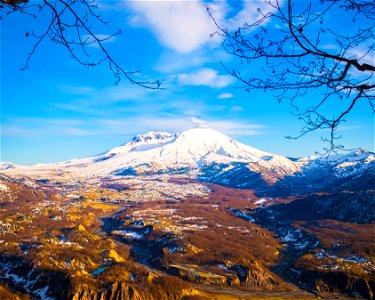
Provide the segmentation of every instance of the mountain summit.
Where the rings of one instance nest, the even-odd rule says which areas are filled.
[[[106,154],[124,154],[136,149],[141,150],[141,149],[145,150],[160,146],[174,139],[178,135],[165,132],[149,132],[144,134],[139,134],[133,137],[130,141],[126,143],[121,146],[110,149]]]
[[[36,165],[30,167],[12,166],[2,171],[9,174],[27,175],[37,178],[58,178],[62,181],[65,177],[86,180],[99,180],[105,178],[151,174],[181,174],[185,176],[234,187],[269,190],[272,185],[284,190],[295,190],[318,189],[328,185],[332,187],[338,184],[344,187],[348,185],[347,181],[360,180],[371,181],[375,164],[374,153],[363,151],[359,151],[344,155],[339,155],[328,158],[303,158],[299,160],[291,160],[284,156],[268,153],[243,144],[213,129],[202,127],[198,127],[175,134],[164,132],[152,132],[137,135],[127,143],[109,150],[103,154],[87,158],[51,164]]]
[[[262,161],[283,160],[289,160],[284,157],[259,150],[241,143],[215,130],[205,127],[200,127],[187,130],[177,134],[162,132],[151,132],[137,135],[128,142],[122,145],[109,150],[103,154],[87,158],[77,159],[59,163],[38,165],[27,167],[16,166],[12,169],[18,172],[26,172],[30,174],[41,174],[45,171],[49,171],[53,170],[61,172],[69,172],[79,177],[86,176],[109,175],[120,174],[123,169],[138,173],[156,173],[180,170],[197,170],[205,166],[216,164],[249,163],[254,163]]]
[[[268,160],[276,155],[264,152],[252,147],[242,144],[215,130],[208,128],[194,128],[182,132],[178,134],[172,134],[164,132],[151,132],[135,136],[132,140],[122,146],[110,150],[102,157],[97,158],[96,162],[107,160],[107,162],[102,165],[106,165],[114,161],[119,168],[123,167],[127,168],[131,167],[136,169],[140,166],[143,171],[156,172],[171,170],[199,168],[208,164],[215,163],[248,162],[257,162],[263,160]]]

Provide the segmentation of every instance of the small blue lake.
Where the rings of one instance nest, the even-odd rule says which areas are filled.
[[[108,267],[104,266],[102,266],[98,268],[92,272],[90,273],[95,276],[96,276],[104,272]]]

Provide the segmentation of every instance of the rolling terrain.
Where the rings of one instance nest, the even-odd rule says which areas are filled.
[[[129,142],[95,156],[56,163],[31,166],[20,166],[7,162],[1,163],[0,190],[0,299],[320,299],[373,299],[375,290],[375,188],[374,153],[361,150],[342,155],[293,159],[267,152],[245,145],[209,128],[195,128],[178,134],[155,132],[137,135]]]

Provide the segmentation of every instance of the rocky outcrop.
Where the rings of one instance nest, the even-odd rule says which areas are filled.
[[[350,296],[354,296],[359,295],[365,299],[373,300],[375,293],[375,277],[373,274],[371,278],[360,278],[355,276],[351,276],[342,272],[318,272],[310,271],[305,273],[304,271],[301,279],[304,284],[310,288],[316,290],[321,293],[327,293],[329,294],[334,293],[338,293],[345,294]]]
[[[86,284],[83,284],[75,286],[68,296],[68,299],[77,300],[114,300],[121,299],[138,300],[153,299],[152,297],[139,290],[130,284],[124,283],[115,282],[110,286],[102,290],[98,290],[93,288]]]
[[[255,261],[250,263],[246,266],[242,265],[236,265],[231,267],[230,270],[237,272],[237,278],[241,285],[252,291],[260,291],[264,292],[279,291],[277,292],[286,291],[290,291],[294,289],[278,276],[270,271],[269,269],[263,266],[258,262]]]
[[[112,259],[114,262],[119,263],[126,261],[125,260],[122,256],[121,256],[113,249],[112,249],[108,251],[108,258]]]
[[[164,289],[159,286],[155,286],[151,288],[142,290],[134,285],[126,282],[115,282],[106,288],[98,290],[86,284],[82,284],[75,286],[66,298],[57,298],[60,299],[85,300],[181,300],[191,296],[201,296],[205,294],[193,288],[187,288],[176,291],[169,291]]]
[[[272,273],[255,262],[247,269],[246,274],[245,283],[246,287],[255,290],[265,291],[280,290],[287,290],[287,287],[284,281],[275,274]]]

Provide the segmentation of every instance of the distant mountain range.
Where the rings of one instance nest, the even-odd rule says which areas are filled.
[[[219,132],[209,128],[195,128],[176,134],[172,134],[164,132],[153,132],[137,135],[131,140],[102,154],[87,158],[70,160],[63,162],[30,166],[20,166],[5,162],[1,163],[1,170],[4,174],[30,176],[37,179],[52,180],[76,179],[93,181],[111,177],[164,174],[181,174],[204,181],[233,187],[254,189],[261,193],[272,193],[283,194],[338,190],[359,190],[374,189],[375,181],[375,157],[373,152],[361,150],[345,154],[326,157],[312,157],[297,159],[292,159],[279,155],[262,151],[238,142]]]

